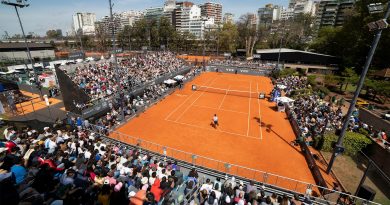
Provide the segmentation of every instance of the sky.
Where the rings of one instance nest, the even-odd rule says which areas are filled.
[[[61,29],[64,35],[71,30],[72,20],[72,15],[77,12],[91,12],[96,14],[97,20],[104,16],[109,15],[108,0],[28,0],[30,6],[19,10],[19,13],[23,23],[25,33],[33,32],[39,35],[45,35],[46,31],[52,29]],[[243,14],[250,12],[254,13],[259,8],[269,3],[286,6],[289,0],[213,0],[213,2],[217,2],[223,4],[223,13],[229,12],[235,14],[236,19]],[[0,40],[6,30],[10,36],[21,33],[20,28],[14,8],[6,5],[0,4]],[[113,12],[118,13],[129,10],[143,10],[150,7],[156,7],[164,5],[164,0],[111,0],[114,3]],[[191,1],[198,4],[206,2],[205,0],[193,0]],[[11,2],[15,2],[17,0],[10,0]]]

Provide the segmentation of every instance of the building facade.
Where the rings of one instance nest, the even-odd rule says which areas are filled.
[[[93,13],[82,13],[80,12],[73,15],[73,30],[75,33],[79,33],[80,32],[84,35],[94,35],[95,33],[95,29],[96,15]]]
[[[208,2],[200,5],[201,11],[201,15],[204,17],[210,18],[214,18],[215,23],[218,24],[222,23],[222,4],[218,3],[210,2]]]
[[[183,20],[189,17],[183,13],[188,13],[187,10],[191,8],[194,4],[191,2],[177,2],[176,5],[176,7],[173,12],[173,17],[172,22],[176,29],[177,30],[179,30],[181,28]]]
[[[154,20],[159,21],[159,20],[164,14],[164,7],[152,7],[145,10],[145,16],[143,17],[149,21],[150,21]]]
[[[101,29],[105,34],[110,35],[112,34],[112,29],[114,29],[114,33],[115,35],[124,28],[121,25],[121,15],[113,13],[113,22],[115,23],[111,23],[110,24],[111,20],[109,16],[104,16],[101,20],[96,22],[95,25],[96,29]]]
[[[143,12],[139,11],[129,10],[131,11],[126,11],[121,13],[120,16],[120,25],[123,29],[126,26],[133,26],[135,22],[143,18],[144,14]]]
[[[344,24],[346,15],[346,11],[353,9],[355,2],[354,0],[324,0],[319,3],[317,12],[316,17],[316,28],[318,29],[322,27],[329,26],[341,26]]]
[[[202,16],[201,13],[201,9],[200,7],[189,2],[187,2],[178,7],[175,11],[175,26],[177,31],[183,32],[187,32],[192,34],[196,37],[195,38],[199,40],[204,38],[204,34],[206,30],[207,29],[211,29],[214,27],[215,23],[214,18],[212,17],[207,18]]]
[[[281,12],[280,20],[284,21],[287,20],[292,19],[294,16],[294,9],[290,8],[283,8],[282,7]]]
[[[234,21],[234,14],[230,13],[225,13],[223,19],[223,23],[233,23]]]
[[[275,5],[275,6],[271,4],[268,4],[264,6],[266,7],[260,8],[258,10],[258,14],[257,12],[259,26],[270,27],[274,21],[276,21],[280,20],[281,17],[282,7]]]
[[[295,4],[294,9],[294,16],[296,16],[302,14],[308,14],[312,16],[315,16],[316,10],[316,3],[314,1],[310,0],[305,0],[301,1],[297,1]]]

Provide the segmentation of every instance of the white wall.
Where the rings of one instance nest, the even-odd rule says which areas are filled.
[[[28,59],[28,57],[27,52],[23,51],[16,51],[14,52],[0,52],[0,59]],[[54,50],[41,50],[39,51],[31,51],[31,54],[32,58],[55,58],[55,54]]]

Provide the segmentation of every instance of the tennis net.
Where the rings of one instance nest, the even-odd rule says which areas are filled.
[[[234,90],[219,88],[217,88],[205,86],[192,85],[192,89],[193,91],[197,91],[213,93],[225,95],[229,95],[241,97],[254,98],[260,98],[260,95],[264,93],[262,93],[254,92],[238,90]]]

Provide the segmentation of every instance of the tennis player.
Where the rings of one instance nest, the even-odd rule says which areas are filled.
[[[214,127],[217,128],[215,127],[219,126],[218,119],[217,115],[215,114],[214,113],[213,119]]]

